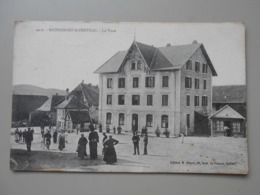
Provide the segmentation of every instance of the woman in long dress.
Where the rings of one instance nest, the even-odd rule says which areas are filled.
[[[65,147],[65,135],[64,130],[62,130],[59,136],[58,141],[59,139],[59,144],[58,148],[61,152]]]
[[[84,137],[84,134],[81,134],[81,137],[78,142],[78,149],[77,147],[78,156],[80,159],[84,159],[85,156],[87,156],[86,150],[86,146],[88,142],[86,137]]]
[[[105,151],[103,160],[108,164],[112,164],[116,162],[117,162],[117,157],[116,152],[114,146],[115,145],[119,143],[119,141],[115,139],[112,138],[112,135],[110,135],[108,140],[105,141],[103,145],[105,147]]]

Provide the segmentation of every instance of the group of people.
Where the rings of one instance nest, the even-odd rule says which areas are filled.
[[[34,130],[29,127],[27,131],[25,128],[23,132],[17,128],[16,127],[15,134],[15,140],[16,142],[20,141],[24,143],[24,142],[26,143],[27,151],[31,151],[31,143],[33,140],[33,138]]]
[[[139,144],[140,138],[137,131],[135,131],[134,130],[132,139],[134,146],[134,154],[132,155],[136,155],[136,154],[140,155],[139,148]],[[148,141],[148,135],[147,131],[143,133],[144,135],[143,141],[144,143],[144,151],[143,155],[148,155],[147,149]],[[141,135],[142,137],[142,134]]]
[[[89,141],[90,160],[91,159],[97,159],[98,155],[97,154],[97,148],[99,141],[99,136],[97,132],[93,130],[95,129],[94,128],[91,124],[90,126],[90,130],[91,132],[89,133],[88,140],[82,133],[80,139],[78,140],[78,144],[77,148],[78,156],[80,159],[84,159],[87,155],[87,145]],[[103,160],[108,164],[112,164],[116,162],[117,162],[117,158],[116,153],[114,146],[115,145],[119,143],[119,141],[115,139],[112,138],[112,135],[109,136],[109,140],[105,133],[103,133],[104,137],[102,141],[102,143],[104,147],[102,153],[104,156]]]

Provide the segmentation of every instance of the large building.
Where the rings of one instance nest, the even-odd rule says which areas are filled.
[[[134,41],[127,51],[119,51],[94,72],[99,74],[99,84],[100,88],[99,99],[99,122],[104,126],[116,127],[120,125],[124,131],[140,131],[143,126],[147,126],[148,132],[154,132],[157,127],[163,132],[166,128],[170,131],[171,135],[178,135],[181,133],[185,133],[189,135],[198,134],[210,134],[208,116],[211,115],[212,105],[212,76],[218,76],[203,45],[194,40],[193,44],[173,46],[169,44],[165,47],[158,48]]]

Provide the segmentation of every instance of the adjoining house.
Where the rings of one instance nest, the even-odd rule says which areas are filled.
[[[227,105],[223,107],[215,113],[209,117],[209,118],[211,122],[211,135],[214,136],[222,136],[226,135],[226,131],[225,128],[228,128],[231,132],[232,135],[236,137],[245,137],[246,135],[245,118],[228,105]]]
[[[181,132],[189,135],[200,134],[210,134],[210,130],[208,118],[211,114],[212,108],[212,76],[217,76],[216,72],[203,44],[194,41],[192,44],[171,46],[169,43],[166,47],[158,48],[134,41],[127,51],[119,51],[94,72],[99,74],[99,85],[100,89],[99,98],[99,121],[103,126],[116,127],[120,125],[124,131],[140,131],[143,126],[147,126],[148,132],[154,132],[157,127],[162,131],[167,128],[172,135],[179,135]],[[199,122],[195,120],[196,115],[201,119]],[[203,132],[197,130],[203,128]]]
[[[46,126],[53,125],[51,126],[56,125],[56,117],[57,115],[56,110],[56,106],[63,101],[64,101],[65,97],[66,96],[56,94],[56,95],[51,96],[45,103],[35,110],[30,113],[30,121],[32,125],[37,126],[43,125]]]
[[[89,113],[88,107],[79,100],[76,96],[72,95],[68,96],[66,96],[65,100],[62,102],[56,107],[57,111],[57,129],[60,130],[62,129],[67,131],[71,131],[77,128],[79,124],[82,131],[82,129],[87,129],[90,122],[92,122]]]
[[[99,96],[99,91],[98,86],[96,86],[89,84],[85,84],[83,80],[78,86],[69,93],[69,97],[72,95],[76,96],[80,101],[82,103],[86,105],[89,109],[89,113],[93,123],[97,123],[98,121],[98,114]]]
[[[35,95],[15,95],[14,93],[12,101],[12,118],[13,126],[18,126],[23,125],[18,123],[19,120],[22,124],[22,121],[26,121],[26,123],[30,122],[29,121],[29,117],[30,113],[44,104],[48,99],[48,97],[47,96]],[[28,124],[25,124],[26,127]]]
[[[244,117],[246,118],[247,117],[246,110],[246,85],[228,85],[226,86],[213,86],[213,95],[212,99],[213,107],[212,105],[213,112],[215,112],[227,105],[228,105]]]

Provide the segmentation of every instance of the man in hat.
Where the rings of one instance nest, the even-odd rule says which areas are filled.
[[[132,155],[136,155],[136,150],[139,156],[139,141],[140,139],[138,133],[137,135],[137,131],[135,131],[133,136],[132,139],[134,146],[134,154]]]
[[[99,141],[99,137],[97,132],[93,130],[95,129],[94,128],[92,124],[89,127],[91,132],[89,134],[89,142],[90,154],[90,158],[93,159],[97,159],[97,145]]]
[[[88,142],[86,137],[84,137],[84,134],[81,134],[81,136],[78,142],[78,149],[77,147],[78,156],[80,159],[84,159],[85,156],[87,156],[86,150],[86,146]]]

